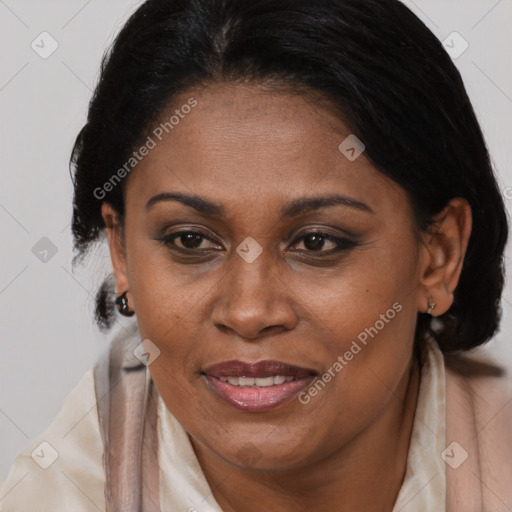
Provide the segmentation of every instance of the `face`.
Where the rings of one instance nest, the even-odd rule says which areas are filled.
[[[371,427],[391,404],[393,392],[405,382],[410,365],[420,282],[419,250],[410,202],[404,190],[371,166],[364,153],[354,160],[350,151],[343,153],[337,147],[351,133],[332,112],[306,96],[266,92],[261,86],[217,84],[183,94],[175,100],[167,119],[182,105],[196,103],[163,137],[139,164],[129,177],[125,189],[126,212],[124,228],[125,256],[119,256],[116,266],[117,290],[129,289],[128,299],[135,312],[143,339],[149,339],[161,352],[149,369],[164,403],[195,441],[221,458],[240,467],[291,468],[317,461],[349,444],[358,434]]]

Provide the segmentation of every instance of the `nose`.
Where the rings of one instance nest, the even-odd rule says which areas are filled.
[[[284,278],[278,274],[277,268],[272,268],[272,257],[264,251],[252,264],[245,261],[235,253],[229,262],[226,274],[219,285],[212,312],[212,321],[219,330],[233,332],[245,339],[254,340],[270,334],[275,334],[293,329],[296,325],[298,320],[293,307],[293,295],[291,289],[284,283]]]

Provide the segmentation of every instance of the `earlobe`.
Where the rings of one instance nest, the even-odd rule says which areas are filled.
[[[443,314],[451,307],[454,299],[454,293],[459,280],[471,232],[471,210],[467,201],[462,198],[453,198],[436,218],[432,228],[425,234],[421,250],[422,254],[420,273],[420,283],[418,299],[418,311],[427,312],[435,316]]]

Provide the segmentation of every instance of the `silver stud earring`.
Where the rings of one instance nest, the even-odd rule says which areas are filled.
[[[436,303],[434,302],[432,297],[429,297],[428,301],[428,305],[427,314],[432,314],[432,312],[436,305]]]

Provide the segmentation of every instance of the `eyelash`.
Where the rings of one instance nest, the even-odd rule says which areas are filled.
[[[360,245],[357,241],[344,237],[338,237],[322,231],[310,231],[301,235],[293,240],[292,246],[298,242],[311,235],[320,235],[325,240],[335,243],[337,247],[328,251],[320,250],[316,251],[306,249],[298,251],[302,253],[308,253],[312,255],[320,254],[324,257],[352,249]],[[205,253],[211,251],[215,251],[218,249],[187,249],[178,247],[173,243],[175,239],[187,234],[198,235],[204,240],[208,240],[213,243],[217,242],[200,232],[189,230],[182,230],[156,240],[161,242],[165,247],[177,252],[191,256],[196,255],[201,252]]]

